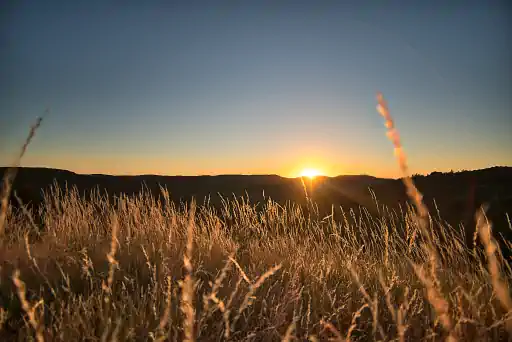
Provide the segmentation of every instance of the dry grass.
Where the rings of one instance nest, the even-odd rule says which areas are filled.
[[[421,195],[408,176],[405,156],[386,105],[381,96],[379,110],[385,119],[404,175],[404,181],[414,205],[399,213],[381,206],[377,217],[348,221],[342,216],[324,220],[305,210],[293,204],[279,205],[271,200],[252,206],[245,200],[226,201],[220,210],[206,205],[174,204],[165,189],[160,202],[146,193],[113,200],[95,192],[90,200],[83,199],[75,188],[65,191],[55,188],[46,194],[44,226],[40,234],[33,234],[35,228],[27,210],[6,210],[4,244],[0,252],[0,338],[7,340],[24,340],[28,339],[64,341],[82,340],[233,341],[303,341],[430,340],[488,341],[507,340],[510,336],[511,304],[509,283],[512,273],[502,256],[483,213],[479,213],[478,235],[471,246],[465,246],[463,232],[444,225],[440,218],[430,217],[422,202]]]
[[[5,222],[7,214],[9,197],[11,193],[11,188],[18,169],[20,165],[21,160],[25,154],[30,143],[35,135],[36,131],[40,126],[42,122],[43,118],[39,117],[31,128],[27,137],[21,149],[19,154],[11,167],[8,169],[3,178],[3,183],[2,192],[0,196],[0,239],[3,237],[5,228]],[[3,239],[0,242],[2,244]]]
[[[358,225],[347,225],[342,218],[324,221],[313,219],[293,206],[283,207],[269,200],[256,212],[234,203],[223,210],[199,206],[194,215],[190,207],[166,205],[146,195],[112,201],[97,196],[96,203],[82,200],[75,189],[67,192],[54,191],[53,203],[59,203],[59,209],[47,202],[44,230],[39,235],[31,234],[34,226],[23,212],[12,212],[7,216],[8,231],[12,233],[0,255],[2,268],[1,298],[3,311],[8,315],[0,332],[5,337],[25,339],[36,332],[50,340],[103,339],[133,340],[138,339],[181,340],[186,338],[200,340],[291,340],[315,337],[319,340],[340,336],[354,340],[423,339],[435,336],[437,340],[452,336],[461,340],[492,340],[497,337],[506,338],[510,311],[508,304],[510,272],[497,250],[477,246],[475,255],[472,245],[464,248],[461,233],[439,225],[432,233],[442,256],[437,267],[439,285],[435,285],[431,274],[431,258],[420,239],[410,250],[405,226],[418,224],[407,218],[414,213],[410,210],[401,217],[386,211],[372,221],[360,220]],[[20,270],[17,286],[24,282],[25,295],[21,297],[10,279],[16,268]],[[35,312],[31,303],[41,300],[41,304]],[[441,228],[448,239],[439,239]],[[483,235],[484,246],[491,239]]]

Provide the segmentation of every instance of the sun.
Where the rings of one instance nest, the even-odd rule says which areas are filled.
[[[300,173],[301,177],[307,177],[311,179],[316,178],[314,177],[320,176],[322,175],[320,171],[315,169],[305,169]]]

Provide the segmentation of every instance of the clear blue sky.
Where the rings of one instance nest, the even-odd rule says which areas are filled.
[[[375,93],[381,90],[387,98],[414,172],[481,168],[494,165],[512,165],[512,5],[506,1],[252,1],[196,2],[138,1],[15,1],[2,4],[0,47],[0,164],[9,164],[22,143],[32,121],[48,107],[52,108],[23,161],[23,166],[48,166],[86,173],[137,174],[167,174],[274,173],[293,177],[304,167],[317,168],[329,175],[363,173],[381,176],[398,176],[391,143],[387,140],[382,119],[375,110]]]

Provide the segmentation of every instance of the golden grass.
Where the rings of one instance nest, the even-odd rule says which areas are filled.
[[[184,315],[183,320],[184,341],[189,342],[194,341],[195,310],[193,301],[194,297],[194,290],[193,269],[192,262],[193,242],[195,222],[195,201],[192,201],[189,211],[189,222],[187,232],[187,239],[186,250],[184,256],[184,262],[185,276],[182,285],[181,310]]]
[[[424,339],[434,335],[443,340],[452,334],[460,340],[488,340],[507,336],[507,323],[511,316],[507,305],[508,282],[511,276],[499,253],[495,253],[490,267],[485,249],[477,246],[478,258],[474,255],[473,246],[454,248],[450,245],[440,245],[444,262],[439,271],[440,286],[435,285],[430,274],[430,257],[419,243],[411,249],[401,229],[411,212],[402,217],[381,211],[387,225],[381,225],[382,217],[346,223],[341,217],[330,220],[309,219],[292,204],[285,206],[269,201],[257,211],[249,211],[234,203],[224,210],[198,206],[192,223],[191,209],[184,206],[166,207],[148,195],[119,199],[119,203],[97,199],[103,206],[81,199],[77,191],[72,189],[67,192],[54,192],[53,203],[60,203],[59,209],[47,203],[44,231],[39,236],[26,234],[33,229],[25,214],[14,211],[7,218],[13,235],[0,253],[2,269],[1,295],[3,312],[8,314],[0,334],[23,339],[34,335],[34,327],[23,323],[32,307],[21,308],[17,291],[6,281],[16,269],[22,270],[18,279],[26,284],[26,301],[44,300],[45,310],[37,311],[37,327],[54,340],[99,339],[111,340],[114,335],[119,340],[148,339],[152,336],[159,341],[188,339],[203,340],[291,340],[336,338],[336,330],[344,341],[349,333],[352,340]],[[462,238],[456,230],[441,227],[450,241]],[[230,226],[224,225],[228,214],[231,218]],[[25,236],[32,236],[29,246],[25,241]],[[131,239],[125,239],[130,226]],[[497,271],[499,282],[493,280]]]
[[[43,342],[44,338],[42,333],[43,329],[40,322],[40,318],[37,312],[38,307],[44,304],[43,300],[38,301],[36,304],[32,305],[29,302],[26,297],[26,289],[25,284],[20,278],[20,271],[16,270],[13,275],[13,282],[16,287],[19,300],[21,304],[23,309],[27,315],[29,325],[34,329],[35,333],[36,340],[39,342]]]
[[[370,216],[363,209],[357,214],[353,211],[324,220],[315,214],[315,204],[310,200],[306,211],[296,204],[279,205],[270,199],[258,205],[251,205],[244,199],[223,200],[222,207],[171,202],[168,191],[162,188],[163,202],[144,192],[134,197],[122,196],[113,200],[98,192],[85,200],[74,187],[64,191],[55,187],[45,194],[43,228],[39,234],[31,234],[35,228],[27,210],[5,210],[6,229],[0,256],[0,340],[44,340],[67,341],[79,340],[234,341],[328,341],[392,341],[441,340],[478,341],[506,340],[511,336],[510,325],[512,317],[509,282],[512,276],[482,211],[478,213],[477,233],[471,246],[464,245],[464,233],[431,218],[408,172],[405,154],[386,103],[379,95],[379,110],[385,119],[404,178],[404,183],[414,205],[398,213],[379,204],[373,193],[379,216]]]
[[[396,129],[387,104],[382,94],[378,92],[377,99],[378,103],[377,110],[385,118],[385,125],[388,130],[387,136],[393,143],[396,157],[402,174],[402,180],[405,186],[408,196],[416,207],[416,212],[412,214],[417,220],[420,231],[428,242],[424,246],[429,255],[430,269],[430,277],[426,274],[420,266],[412,264],[418,277],[425,286],[427,290],[427,298],[437,314],[442,325],[448,333],[447,341],[452,342],[457,341],[456,333],[453,329],[453,325],[449,312],[449,303],[443,296],[441,292],[439,279],[437,273],[437,267],[439,262],[439,258],[434,241],[429,230],[428,210],[426,206],[423,202],[423,196],[414,183],[408,171],[407,158],[401,143],[400,137],[397,129]]]

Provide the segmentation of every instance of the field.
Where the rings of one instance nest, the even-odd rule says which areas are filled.
[[[509,257],[512,247],[509,241],[492,232],[492,223],[486,216],[484,206],[476,211],[476,227],[469,237],[467,227],[449,225],[438,213],[427,209],[411,178],[404,176],[404,182],[411,204],[394,209],[380,203],[375,195],[372,209],[361,206],[324,215],[305,189],[305,205],[277,203],[268,197],[252,204],[250,196],[222,198],[220,207],[196,201],[173,201],[168,191],[163,187],[159,199],[144,191],[135,196],[110,196],[98,190],[85,198],[77,188],[64,189],[57,186],[46,192],[40,206],[7,206],[4,199],[5,226],[2,221],[0,304],[0,336],[4,340],[72,341],[77,340],[239,341],[364,340],[496,341],[509,339],[512,332],[512,303],[509,284],[512,274]],[[402,171],[408,172],[399,139],[393,139],[393,123],[383,109]],[[13,179],[7,173],[5,185],[8,190]]]
[[[4,245],[1,252],[2,274],[1,280],[2,334],[3,338],[22,340],[37,336],[46,340],[181,340],[190,334],[199,340],[244,340],[317,339],[390,340],[441,339],[449,334],[461,340],[506,340],[507,325],[510,321],[510,299],[505,279],[510,279],[511,271],[494,250],[487,223],[481,221],[474,248],[464,244],[463,233],[442,225],[438,218],[431,217],[432,233],[425,235],[410,209],[395,213],[379,205],[381,217],[373,220],[363,211],[345,213],[347,217],[319,217],[312,203],[306,211],[293,205],[283,207],[269,200],[257,209],[245,199],[226,201],[221,211],[210,207],[157,202],[152,196],[124,197],[112,202],[99,194],[91,201],[82,200],[76,191],[63,192],[57,189],[46,198],[45,232],[38,233],[24,211],[9,212]]]

